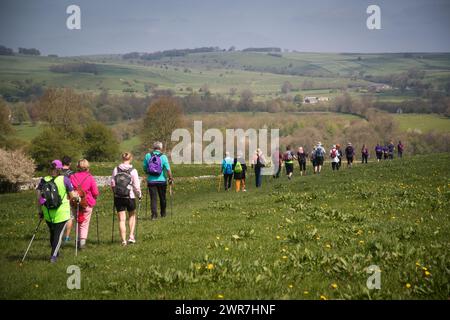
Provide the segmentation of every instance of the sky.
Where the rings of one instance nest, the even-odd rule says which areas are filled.
[[[57,54],[63,56],[137,52],[152,52],[161,50],[217,46],[225,49],[234,46],[238,49],[273,46],[285,49],[310,52],[450,52],[450,0],[214,0],[0,0],[0,44],[17,50],[18,47],[37,48],[44,54]],[[73,3],[81,8],[81,30],[69,30],[66,26],[67,15],[66,8]],[[369,15],[365,12],[369,5],[379,5],[381,12],[381,30],[369,30],[365,24]]]

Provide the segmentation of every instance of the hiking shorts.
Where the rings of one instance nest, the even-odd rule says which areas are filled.
[[[293,172],[294,167],[293,163],[285,163],[286,173],[288,175]]]
[[[135,210],[136,208],[136,203],[135,199],[127,198],[114,198],[114,204],[117,212],[126,211],[130,212]]]
[[[324,162],[324,158],[322,157],[316,157],[315,162],[316,160],[316,166],[322,166]]]

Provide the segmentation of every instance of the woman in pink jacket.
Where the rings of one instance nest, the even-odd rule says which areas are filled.
[[[92,214],[93,208],[96,204],[96,200],[99,194],[98,188],[96,182],[94,178],[89,172],[89,163],[87,159],[83,159],[78,161],[77,168],[78,171],[70,176],[70,179],[76,192],[79,187],[85,194],[85,199],[82,198],[80,205],[80,209],[78,213],[78,225],[79,241],[78,245],[80,249],[85,247],[89,229],[89,225]],[[84,204],[86,207],[83,208]]]

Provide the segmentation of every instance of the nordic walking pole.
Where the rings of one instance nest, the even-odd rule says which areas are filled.
[[[77,256],[78,250],[78,223],[79,225],[78,221],[79,207],[79,199],[77,202],[77,209],[75,218],[76,220],[76,225],[75,223],[76,231],[76,237],[75,241],[76,239],[75,248],[75,256]]]
[[[98,244],[100,244],[99,235],[99,224],[98,211],[96,211],[96,215],[97,231],[97,240]]]
[[[145,187],[145,213],[144,217],[148,217],[148,189],[149,188]]]
[[[172,186],[173,188],[173,183],[170,183],[169,187],[170,203],[170,214],[172,218],[173,215],[173,190]]]
[[[137,212],[136,214],[135,231],[135,239],[137,239],[138,231],[138,225],[139,215],[141,207],[141,199],[139,199]]]
[[[23,257],[21,262],[23,263],[27,255],[29,250],[36,235],[43,219],[44,218],[40,218],[39,221],[39,222],[34,232],[30,242]]]
[[[113,205],[113,209],[112,216],[113,220],[112,225],[112,236],[111,240],[112,238],[111,243],[115,242],[114,241],[114,229],[115,219],[114,204]]]

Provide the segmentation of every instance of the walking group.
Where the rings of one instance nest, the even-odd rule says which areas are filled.
[[[330,158],[332,171],[338,171],[341,167],[343,159],[347,161],[347,168],[351,168],[356,158],[355,148],[349,141],[344,149],[339,143],[332,146],[328,153],[320,141],[312,149],[309,154],[301,145],[295,153],[290,145],[288,145],[285,152],[275,151],[272,155],[273,178],[279,178],[284,164],[287,178],[291,180],[294,172],[294,162],[298,161],[301,176],[306,175],[307,171],[307,163],[309,159],[313,168],[313,174],[320,174],[327,156]],[[232,180],[235,179],[235,192],[246,191],[246,178],[247,166],[241,152],[236,158],[232,159],[227,151],[226,155],[222,162],[221,171],[223,178],[224,191],[228,191],[232,189]],[[377,161],[394,159],[395,149],[399,158],[403,157],[404,146],[400,140],[396,147],[392,141],[384,145],[378,144],[374,149]],[[257,149],[250,161],[251,167],[254,171],[256,189],[262,186],[262,170],[266,165],[266,160],[260,149]],[[369,149],[364,143],[360,150],[361,158],[361,163],[367,164],[370,156]],[[219,180],[219,185],[218,190],[220,191],[221,182]]]
[[[80,249],[84,249],[88,238],[90,222],[96,202],[100,194],[96,181],[90,173],[88,160],[82,159],[78,161],[75,172],[71,170],[71,158],[65,155],[61,160],[53,160],[50,165],[48,175],[42,178],[37,188],[37,197],[39,216],[39,223],[29,244],[22,261],[24,261],[41,222],[45,221],[49,229],[51,250],[50,262],[56,262],[60,254],[61,246],[71,241],[70,236],[75,223],[75,254]],[[136,208],[140,205],[142,198],[141,184],[138,172],[132,165],[133,157],[131,153],[126,152],[121,155],[123,162],[113,169],[110,184],[114,196],[113,205],[115,212],[113,216],[113,228],[112,241],[114,237],[114,219],[117,215],[119,226],[119,232],[122,246],[136,243],[137,219]],[[154,142],[152,151],[146,154],[142,164],[143,170],[147,175],[146,182],[151,204],[151,220],[158,219],[158,197],[160,206],[160,218],[165,217],[167,204],[166,197],[168,185],[172,190],[173,178],[167,156],[162,151],[164,145],[160,142]],[[126,219],[128,214],[129,230],[127,239]],[[98,215],[97,217],[97,238],[98,234]]]

